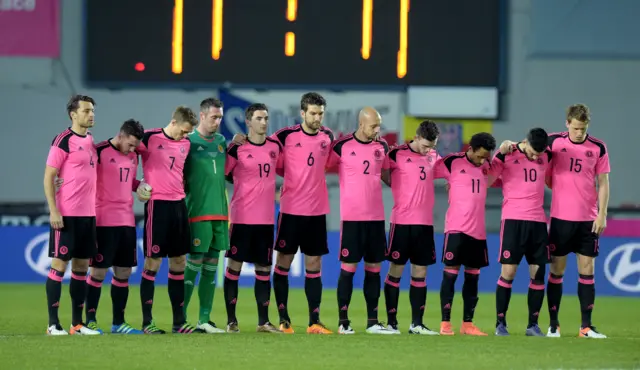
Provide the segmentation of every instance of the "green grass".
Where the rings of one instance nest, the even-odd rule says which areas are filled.
[[[399,315],[403,336],[373,336],[364,333],[366,313],[361,290],[354,293],[350,313],[357,334],[352,336],[312,336],[304,333],[307,320],[306,299],[302,290],[292,290],[289,303],[296,335],[255,334],[257,315],[252,289],[241,289],[238,310],[241,334],[234,334],[181,336],[177,335],[153,336],[48,337],[44,334],[47,322],[44,285],[0,285],[0,369],[84,369],[93,368],[152,369],[269,369],[334,369],[347,367],[351,369],[463,369],[640,368],[640,299],[598,297],[593,321],[611,338],[604,340],[589,340],[576,337],[580,323],[577,297],[569,296],[563,298],[561,316],[563,338],[525,338],[524,333],[527,317],[525,296],[513,295],[508,318],[512,337],[463,337],[425,337],[406,334],[410,316],[407,292],[402,292]],[[494,327],[495,305],[493,294],[481,295],[476,314],[476,324],[490,333]],[[160,328],[170,329],[171,320],[170,307],[165,285],[156,288],[154,314]],[[321,318],[335,331],[337,320],[336,291],[325,291]],[[439,326],[439,296],[434,290],[428,297],[425,323],[433,329]],[[104,286],[98,318],[103,329],[110,329],[111,309],[109,286]],[[140,325],[141,317],[138,290],[133,288],[130,294],[127,318],[132,325]],[[222,290],[217,290],[213,318],[221,327],[227,321],[222,299]],[[63,325],[67,330],[70,323],[68,288],[65,284],[60,312]],[[458,292],[454,306],[454,317],[461,318],[461,301]],[[197,294],[188,312],[192,321],[197,318]],[[546,331],[548,317],[544,312],[540,318],[541,327]],[[277,311],[272,303],[271,318],[277,322]],[[455,319],[454,327],[459,328],[459,322]],[[381,310],[385,301],[381,295]]]

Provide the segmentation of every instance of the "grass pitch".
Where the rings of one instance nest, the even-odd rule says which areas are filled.
[[[529,338],[524,336],[527,319],[526,295],[513,295],[508,316],[510,337],[494,337],[493,332],[495,320],[495,303],[493,294],[482,294],[476,312],[476,325],[490,333],[489,337],[427,337],[405,334],[411,319],[407,291],[401,292],[399,315],[402,335],[380,336],[364,334],[366,311],[361,290],[354,292],[350,315],[357,334],[352,336],[329,336],[309,335],[305,333],[307,318],[306,299],[302,290],[291,290],[289,308],[296,335],[255,334],[257,319],[253,289],[241,289],[237,309],[241,334],[203,335],[126,336],[108,335],[96,337],[46,337],[47,320],[44,283],[40,285],[0,285],[0,369],[7,369],[201,369],[335,369],[339,368],[360,369],[549,369],[640,368],[640,298],[597,297],[594,322],[610,339],[594,340],[577,338],[580,319],[578,300],[575,296],[563,296],[561,315],[562,338]],[[159,327],[170,330],[171,316],[166,286],[157,286],[153,314]],[[335,290],[324,291],[321,319],[333,329],[337,330],[337,307]],[[439,295],[432,287],[427,300],[425,324],[433,329],[439,328]],[[97,318],[103,330],[110,330],[111,317],[110,286],[104,285]],[[136,327],[142,323],[138,287],[132,287],[127,312],[127,321]],[[221,289],[216,292],[213,319],[221,328],[227,323]],[[70,303],[67,283],[63,288],[60,313],[63,326],[68,329],[70,322]],[[461,297],[458,291],[453,309],[454,327],[459,330],[462,307]],[[197,321],[197,290],[189,311],[190,323]],[[540,319],[541,328],[546,332],[548,317],[544,311]],[[276,308],[271,304],[271,320],[277,322]],[[381,294],[380,306],[383,313],[384,299]]]

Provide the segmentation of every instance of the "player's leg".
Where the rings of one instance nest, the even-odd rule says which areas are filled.
[[[559,313],[563,290],[563,278],[566,267],[566,263],[567,255],[573,250],[574,236],[576,232],[575,223],[554,218],[551,218],[549,233],[549,242],[551,257],[550,271],[547,284],[547,300],[550,320],[550,324],[547,337],[560,337],[559,322]]]
[[[66,230],[64,229],[61,230],[51,229],[49,243],[49,257],[52,257],[51,265],[46,282],[46,292],[48,313],[49,319],[47,331],[47,335],[68,335],[67,331],[63,329],[59,321],[59,317],[58,313],[62,288],[63,277],[70,259],[68,252]]]
[[[329,253],[327,238],[326,215],[305,217],[306,223],[305,227],[300,229],[304,232],[301,237],[300,248],[305,257],[305,292],[308,304],[309,319],[307,333],[314,334],[333,334],[320,320],[320,306],[322,298],[322,290],[323,288],[321,275],[322,267],[322,256]]]
[[[185,316],[187,316],[188,308],[195,287],[197,276],[202,270],[202,266],[204,257],[204,253],[208,251],[213,239],[212,221],[202,221],[200,222],[194,222],[190,223],[191,242],[190,243],[190,251],[187,257],[186,267],[184,275],[185,294],[184,301],[184,310]],[[202,277],[201,282],[202,285]]]
[[[97,251],[95,217],[74,217],[72,222],[75,242],[70,252],[72,257],[72,270],[70,286],[70,292],[72,304],[72,326],[69,334],[94,335],[101,335],[101,331],[88,328],[83,322],[83,310],[86,298],[87,290],[87,275],[90,259],[95,257]]]
[[[497,281],[496,294],[496,318],[495,335],[500,336],[508,336],[507,323],[507,313],[511,297],[512,289],[512,284],[516,274],[518,266],[523,258],[529,237],[527,226],[527,221],[515,220],[508,219],[502,221],[500,233],[500,245],[498,261],[501,265],[501,274]]]
[[[398,225],[392,223],[390,226],[387,251],[385,251],[386,259],[390,262],[387,276],[385,280],[384,289],[388,329],[399,333],[397,318],[397,314],[399,299],[401,277],[405,266],[409,258],[410,230],[410,226],[406,225]]]
[[[208,333],[224,333],[224,329],[219,329],[211,319],[211,315],[216,287],[216,281],[219,257],[220,253],[229,249],[229,232],[228,221],[212,221],[213,239],[212,243],[208,251],[204,255],[202,271],[198,291],[200,301],[199,320],[198,327]]]
[[[136,228],[132,226],[130,227],[120,227],[121,235],[115,255],[113,259],[113,276],[111,282],[112,320],[112,325],[111,332],[114,334],[143,334],[143,331],[136,329],[126,322],[125,317],[125,309],[127,304],[129,292],[129,278],[132,272],[132,268],[137,265],[137,243]]]
[[[183,200],[176,202],[171,202],[171,207],[174,208],[172,223],[169,229],[171,233],[170,235],[168,253],[169,260],[168,283],[168,293],[172,307],[173,319],[173,323],[172,332],[179,334],[201,333],[203,331],[187,323],[183,307],[185,295],[184,273],[186,266],[186,256],[190,249],[191,243],[191,235],[188,217],[188,212],[185,201]]]
[[[225,304],[227,315],[227,326],[226,331],[229,333],[235,333],[239,332],[238,322],[236,314],[236,308],[238,297],[238,283],[243,263],[247,257],[250,239],[248,225],[238,224],[232,224],[230,230],[230,249],[226,251],[227,263],[223,287]]]
[[[362,224],[366,235],[364,248],[365,274],[363,286],[363,291],[366,303],[367,311],[367,327],[366,332],[372,334],[399,334],[399,331],[390,330],[383,323],[378,320],[378,308],[381,286],[381,280],[380,276],[381,264],[385,259],[385,255],[387,248],[387,244],[384,221],[367,221]]]
[[[416,225],[412,227],[411,238],[414,242],[410,252],[411,270],[411,276],[409,296],[412,314],[412,322],[409,328],[409,334],[434,335],[439,335],[439,333],[428,328],[423,322],[423,318],[426,305],[427,287],[426,278],[428,266],[436,263],[436,256],[434,240],[434,228],[430,225]]]
[[[90,271],[87,280],[87,291],[85,304],[85,308],[87,327],[102,332],[98,327],[96,318],[98,306],[101,294],[101,288],[107,272],[107,269],[112,266],[112,262],[114,257],[116,247],[120,237],[118,227],[96,227],[96,233],[98,250],[94,258],[90,259]]]
[[[268,313],[269,309],[271,292],[271,283],[270,279],[273,254],[273,245],[274,225],[251,225],[251,231],[250,252],[247,262],[253,263],[255,267],[255,273],[254,292],[258,314],[258,321],[257,332],[282,333],[278,328],[271,324]]]
[[[603,339],[608,336],[598,332],[592,324],[592,312],[595,301],[595,286],[594,281],[595,259],[599,255],[598,239],[598,235],[591,232],[592,222],[582,222],[580,229],[580,241],[578,249],[576,252],[577,258],[579,278],[578,283],[578,295],[580,303],[581,313],[581,322],[580,337]]]
[[[443,274],[440,290],[441,318],[440,335],[455,335],[450,322],[452,306],[455,293],[455,284],[458,277],[461,264],[459,253],[461,249],[462,237],[462,233],[446,233],[443,246],[442,261],[444,265]]]
[[[361,230],[360,223],[356,221],[342,221],[341,226],[340,254],[341,268],[337,286],[337,298],[339,313],[339,334],[354,334],[355,332],[350,325],[348,310],[352,296],[353,290],[353,280],[358,264],[362,259],[364,252],[365,232]]]
[[[300,233],[305,231],[301,222],[303,216],[299,216],[281,213],[279,213],[278,218],[276,237],[274,248],[277,252],[276,260],[276,264],[274,268],[273,283],[274,293],[279,316],[280,328],[284,333],[290,334],[294,333],[288,311],[289,277],[289,270],[294,258],[300,244]]]
[[[463,265],[465,266],[464,282],[462,287],[463,307],[463,322],[460,331],[461,334],[478,336],[486,336],[487,334],[481,331],[478,327],[473,324],[474,313],[479,299],[478,294],[479,277],[481,268],[488,266],[488,250],[486,240],[480,240],[464,234],[465,243],[464,249],[465,249]]]
[[[545,283],[546,266],[551,260],[547,227],[546,223],[542,222],[528,222],[529,230],[529,242],[526,253],[526,258],[529,265],[530,281],[528,292],[528,308],[529,316],[527,328],[525,334],[528,336],[544,336],[538,324],[539,314],[543,304]]]
[[[140,296],[142,312],[142,329],[145,334],[165,334],[165,331],[157,327],[153,320],[152,312],[155,289],[155,279],[162,262],[162,258],[167,256],[169,236],[169,229],[170,223],[169,218],[173,216],[170,209],[165,201],[149,200],[145,205],[145,220],[143,245],[145,257],[140,285]]]
[[[279,316],[280,330],[288,334],[293,334],[294,330],[291,326],[291,320],[289,316],[288,309],[289,282],[288,278],[290,267],[293,261],[295,254],[284,253],[279,251],[278,250],[276,258],[276,264],[274,268],[273,281],[274,294],[276,301]],[[278,244],[276,241],[276,247]]]

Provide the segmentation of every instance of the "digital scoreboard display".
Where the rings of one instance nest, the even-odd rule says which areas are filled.
[[[272,88],[295,85],[372,87],[419,85],[434,86],[497,86],[501,65],[504,0],[175,0],[92,0],[85,2],[85,77],[88,84],[114,87],[132,85],[223,85]]]

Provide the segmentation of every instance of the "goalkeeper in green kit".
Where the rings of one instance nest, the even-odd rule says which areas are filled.
[[[185,316],[195,285],[197,275],[201,272],[198,288],[200,306],[197,327],[207,333],[224,333],[225,331],[216,327],[215,323],[210,320],[216,284],[217,267],[220,253],[229,249],[228,218],[228,205],[225,182],[225,172],[226,142],[224,137],[217,132],[223,116],[223,104],[219,99],[209,98],[202,101],[200,105],[199,125],[189,137],[191,144],[184,168],[185,189],[191,232],[191,244],[184,276],[185,291],[184,306]]]

